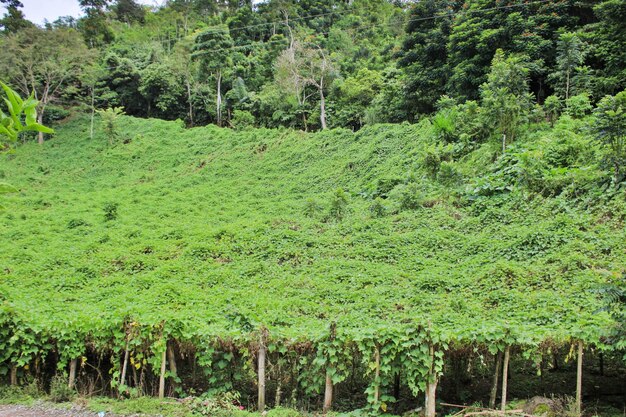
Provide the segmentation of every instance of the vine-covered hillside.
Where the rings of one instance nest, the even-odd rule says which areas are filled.
[[[544,341],[564,342],[576,337],[600,345],[611,324],[596,290],[603,283],[616,280],[624,274],[626,243],[623,224],[626,212],[623,192],[608,184],[596,164],[598,148],[579,121],[564,117],[551,129],[547,124],[534,126],[525,137],[502,152],[499,143],[485,143],[468,152],[451,145],[438,145],[437,130],[427,119],[416,125],[371,125],[357,132],[334,130],[315,133],[259,129],[235,131],[212,126],[184,129],[180,123],[123,117],[118,141],[111,146],[101,131],[90,141],[88,120],[80,117],[57,127],[58,136],[42,145],[28,144],[0,161],[0,174],[21,190],[3,200],[8,209],[0,215],[0,295],[5,318],[43,339],[48,334],[57,340],[77,334],[104,343],[129,320],[154,327],[164,322],[172,337],[188,341],[241,335],[265,325],[273,337],[315,340],[327,333],[330,322],[336,322],[339,333],[356,337],[359,333],[394,332],[422,326],[446,342],[501,341],[534,347]]]

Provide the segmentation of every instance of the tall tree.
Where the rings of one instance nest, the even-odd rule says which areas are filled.
[[[597,139],[603,144],[606,150],[605,155],[605,160],[607,165],[613,172],[613,179],[615,183],[619,183],[624,179],[626,162],[626,90],[614,96],[606,96],[599,102],[597,107],[594,112],[594,120],[592,127]]]
[[[531,99],[529,95],[528,76],[529,71],[524,57],[515,55],[506,57],[502,50],[497,50],[493,59],[490,72],[486,83],[481,86],[481,98],[484,111],[485,122],[498,133],[503,142],[503,152],[506,147],[506,143],[513,141],[520,124],[528,113],[531,106]]]
[[[558,89],[563,91],[565,100],[569,99],[572,88],[572,82],[577,70],[584,63],[584,55],[583,43],[577,34],[571,32],[561,33],[557,46],[557,71],[555,74],[556,78],[560,80],[561,84]]]
[[[0,27],[2,32],[6,34],[15,33],[20,30],[25,28],[35,26],[30,21],[26,20],[23,12],[19,9],[23,8],[23,4],[17,0],[0,0],[0,3],[6,5],[6,13],[0,20]]]
[[[46,107],[52,101],[58,99],[67,87],[76,83],[78,77],[84,68],[93,59],[93,55],[86,47],[80,36],[75,30],[65,29],[44,30],[34,27],[21,31],[6,38],[0,50],[0,73],[6,74],[10,82],[16,86],[24,95],[28,95],[33,91],[35,99],[39,101],[37,121],[41,125]],[[39,133],[39,142],[43,144],[43,132]]]
[[[626,44],[626,3],[622,0],[605,0],[599,2],[592,8],[597,21],[589,25],[586,30],[590,31],[589,41],[591,49],[588,59],[590,65],[594,71],[594,92],[598,97],[607,94],[613,94],[626,89]]]
[[[110,28],[107,21],[107,17],[105,12],[111,1],[112,0],[79,0],[79,3],[86,15],[79,23],[79,29],[83,35],[87,44],[91,47],[97,47],[112,42],[114,38],[114,34]]]
[[[455,8],[455,0],[427,0],[418,2],[412,7],[407,28],[407,35],[403,43],[398,64],[405,72],[406,106],[411,109],[411,116],[423,113],[429,113],[434,110],[436,101],[445,93],[445,87],[449,77],[450,71],[448,64],[448,40],[452,29],[453,17],[448,13]],[[437,15],[437,19],[430,18]]]
[[[325,91],[331,83],[336,74],[335,68],[327,52],[318,45],[308,44],[298,41],[294,41],[291,46],[284,51],[278,58],[276,64],[276,73],[277,81],[292,93],[299,97],[299,102],[304,103],[309,96],[307,91],[307,87],[312,86],[319,95],[320,119],[321,128],[325,129],[327,126]]]
[[[222,126],[222,83],[225,69],[232,63],[232,52],[233,42],[230,36],[228,27],[223,26],[212,27],[197,35],[195,42],[193,56],[199,63],[199,70],[201,75],[214,77],[216,84],[216,124]]]
[[[117,19],[128,24],[136,22],[143,23],[145,22],[145,18],[146,12],[143,6],[138,3],[134,0],[117,0],[112,9],[115,14]]]

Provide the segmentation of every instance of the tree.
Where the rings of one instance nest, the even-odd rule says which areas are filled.
[[[497,50],[493,59],[490,72],[485,83],[481,87],[481,97],[485,121],[490,127],[498,132],[503,139],[503,151],[507,141],[513,141],[519,125],[527,114],[531,105],[531,98],[528,92],[528,70],[524,58],[516,55],[505,57],[503,50]]]
[[[20,9],[23,8],[23,4],[17,0],[0,0],[0,3],[6,5],[6,12],[0,21],[0,27],[5,34],[15,33],[20,30],[25,28],[35,26],[30,21],[26,20],[24,14]]]
[[[200,66],[199,70],[200,74],[205,75],[214,76],[216,83],[216,121],[218,126],[222,126],[222,79],[224,74],[224,70],[232,63],[232,58],[230,53],[233,46],[233,42],[230,36],[228,28],[224,26],[219,26],[210,28],[198,34],[196,38],[192,56],[199,62]]]
[[[620,182],[625,178],[624,166],[626,166],[626,91],[622,91],[615,96],[605,96],[598,104],[594,112],[594,119],[592,127],[596,137],[604,146],[606,150],[606,155],[605,159],[608,167],[613,170],[613,179],[616,184]]]
[[[569,99],[572,86],[572,80],[577,70],[584,63],[584,56],[583,43],[576,33],[567,32],[561,34],[557,46],[557,71],[554,76],[560,80],[566,102]]]
[[[453,16],[446,16],[449,7],[454,7],[454,1],[448,0],[428,0],[415,3],[411,9],[406,37],[403,43],[399,65],[406,72],[405,85],[405,104],[411,111],[411,117],[418,114],[432,112],[438,98],[445,93],[445,87],[450,75],[450,69],[448,65],[448,41],[452,28]],[[438,16],[438,19],[430,19],[431,16]]]
[[[380,72],[362,68],[355,75],[348,77],[344,80],[334,83],[337,85],[332,89],[336,92],[337,98],[338,108],[335,116],[340,126],[348,126],[357,129],[361,128],[365,122],[366,111],[383,87],[384,79]]]
[[[145,16],[146,12],[144,8],[134,0],[117,0],[115,4],[112,8],[118,20],[130,24],[134,22],[138,22],[142,24],[145,22]]]
[[[626,42],[626,3],[622,0],[603,0],[596,3],[592,8],[597,21],[585,28],[590,32],[589,41],[591,45],[589,61],[594,71],[594,92],[599,96],[606,94],[614,94],[626,88],[626,50],[624,46]]]
[[[562,108],[562,103],[560,98],[556,95],[552,95],[547,97],[544,103],[544,107],[547,118],[550,123],[551,127],[553,127],[555,122],[558,118]]]
[[[86,16],[79,21],[79,29],[83,35],[88,45],[93,48],[113,41],[114,35],[108,25],[105,11],[112,0],[79,0],[79,3]]]
[[[290,47],[284,51],[278,58],[276,64],[276,76],[278,83],[297,96],[300,103],[305,103],[309,95],[307,92],[307,86],[313,86],[320,97],[320,121],[322,130],[327,128],[326,112],[325,91],[332,81],[333,77],[337,74],[328,54],[318,45],[305,46],[305,44],[299,41],[294,41]]]
[[[42,123],[46,106],[52,101],[57,100],[62,93],[71,85],[75,84],[84,67],[92,61],[94,55],[87,48],[77,32],[71,29],[62,29],[44,30],[34,27],[19,32],[6,38],[0,50],[0,73],[6,74],[10,82],[16,86],[24,95],[28,95],[33,91],[35,100],[39,101],[38,108],[37,123]],[[43,143],[43,132],[39,132],[39,143]]]

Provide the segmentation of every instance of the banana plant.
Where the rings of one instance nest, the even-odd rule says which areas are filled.
[[[5,148],[16,142],[20,132],[31,131],[53,134],[54,130],[36,122],[37,118],[37,112],[36,108],[39,102],[34,97],[33,93],[24,101],[19,94],[0,81],[0,84],[6,95],[4,99],[8,112],[8,116],[0,108],[0,139],[4,139],[2,144]]]
[[[38,101],[34,99],[34,94],[31,94],[25,101],[13,90],[4,83],[0,81],[0,85],[6,95],[4,98],[8,112],[7,116],[0,107],[0,153],[5,150],[9,149],[11,145],[18,141],[19,132],[32,131],[47,133],[54,133],[53,129],[44,126],[36,122],[37,116],[36,106],[38,105]],[[0,195],[17,191],[14,187],[8,184],[0,182]],[[0,205],[0,211],[4,208]]]

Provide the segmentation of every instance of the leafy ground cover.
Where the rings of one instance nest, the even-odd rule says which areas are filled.
[[[8,209],[0,215],[0,374],[14,369],[22,376],[45,371],[45,362],[63,369],[71,359],[81,358],[81,368],[100,367],[103,379],[118,381],[124,349],[129,351],[135,385],[146,369],[158,372],[162,352],[170,345],[179,359],[179,375],[169,375],[181,391],[197,388],[199,378],[209,387],[233,388],[252,381],[260,329],[267,328],[274,373],[273,388],[297,387],[283,396],[302,399],[322,389],[326,369],[338,384],[360,365],[369,402],[376,386],[390,395],[398,384],[415,394],[424,388],[428,374],[443,372],[449,353],[471,347],[486,370],[485,358],[511,345],[540,368],[545,357],[579,339],[595,349],[610,350],[606,337],[613,323],[597,292],[598,286],[621,279],[625,266],[624,191],[607,183],[596,161],[599,149],[577,121],[565,117],[552,128],[545,124],[534,126],[502,156],[499,144],[487,142],[469,149],[441,144],[432,123],[368,126],[359,131],[332,130],[315,133],[262,129],[235,131],[210,126],[184,130],[182,123],[121,117],[116,143],[110,144],[101,131],[90,141],[87,120],[80,116],[57,128],[57,137],[41,146],[27,144],[0,161],[0,174],[21,191],[4,199]],[[379,376],[372,374],[376,351],[381,355]]]

